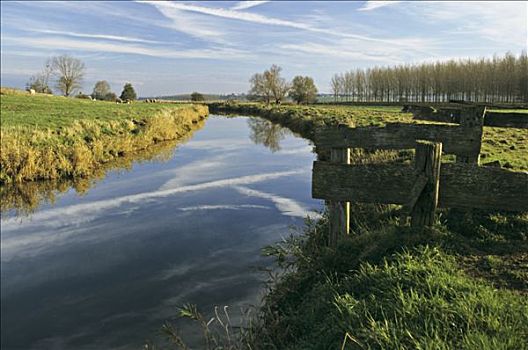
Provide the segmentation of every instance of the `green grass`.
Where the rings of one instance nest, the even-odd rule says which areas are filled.
[[[335,125],[344,124],[352,127],[383,126],[388,123],[397,122],[419,124],[430,124],[434,122],[413,120],[412,114],[400,112],[401,108],[397,106],[367,106],[333,105],[320,105],[300,106],[296,105],[268,106],[257,103],[210,103],[209,106],[212,113],[225,113],[258,115],[281,124],[310,139],[314,138],[313,131],[318,127],[326,125]],[[508,167],[515,170],[528,171],[528,129],[484,127],[481,155],[483,164],[497,160]],[[454,158],[447,155],[446,159]]]
[[[513,113],[528,114],[528,109],[489,109],[488,111],[492,112],[505,113]]]
[[[118,104],[100,101],[93,101],[38,94],[34,96],[3,88],[0,98],[1,108],[1,125],[0,184],[39,180],[51,180],[80,177],[89,177],[98,168],[109,162],[145,149],[159,142],[182,138],[192,130],[196,124],[208,114],[207,107],[202,105],[158,104],[137,103],[129,104]]]
[[[107,122],[140,119],[156,114],[166,109],[167,105],[144,103],[139,102],[132,104],[119,104],[102,101],[94,101],[56,96],[38,95],[33,96],[23,95],[0,95],[2,128],[17,127],[36,129],[58,129],[71,126],[79,120],[90,121]],[[170,105],[172,109],[188,108],[188,105],[175,105]]]
[[[398,206],[355,205],[352,209],[352,234],[341,238],[335,250],[326,245],[328,228],[326,215],[317,222],[308,220],[303,234],[296,233],[263,250],[264,255],[274,257],[279,268],[278,275],[272,273],[264,300],[254,317],[243,314],[242,329],[227,322],[211,333],[218,320],[218,313],[203,315],[192,306],[199,318],[191,317],[213,339],[206,349],[274,349],[289,350],[322,349],[463,349],[471,350],[528,349],[528,213],[515,215],[479,212],[442,211],[434,227],[419,233],[400,222]],[[174,345],[163,348],[185,349],[184,337],[168,322],[164,329]],[[223,331],[228,324],[230,335]]]
[[[528,289],[526,281],[528,243],[522,233],[528,229],[528,216],[519,215],[518,222],[501,219],[489,214],[476,214],[471,218],[481,223],[459,221],[459,225],[451,226],[441,221],[424,233],[415,232],[397,222],[397,211],[392,207],[357,206],[356,210],[363,214],[355,216],[354,235],[343,238],[335,250],[325,247],[327,227],[326,220],[310,224],[305,235],[290,238],[265,250],[266,254],[274,256],[286,272],[271,288],[261,309],[260,322],[253,336],[254,349],[339,349],[344,344],[344,349],[526,349],[528,338]],[[485,260],[490,267],[482,267],[481,259]]]

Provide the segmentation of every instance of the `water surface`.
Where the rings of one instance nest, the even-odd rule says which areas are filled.
[[[51,204],[43,204],[29,216],[20,216],[14,211],[3,212],[1,224],[1,267],[2,349],[139,349],[145,340],[154,338],[164,321],[175,316],[177,307],[187,302],[196,303],[202,311],[211,311],[214,305],[230,305],[232,309],[258,303],[264,277],[256,268],[271,263],[259,255],[260,248],[289,234],[291,225],[302,226],[303,218],[321,208],[321,202],[310,198],[311,167],[314,156],[309,142],[259,118],[230,118],[211,116],[203,129],[196,132],[191,140],[179,146],[169,161],[154,161],[135,164],[128,171],[112,171],[82,195],[70,189]]]

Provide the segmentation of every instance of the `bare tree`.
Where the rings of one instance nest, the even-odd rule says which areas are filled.
[[[97,81],[94,87],[92,94],[92,98],[99,100],[104,100],[108,97],[112,97],[109,94],[111,93],[111,89],[110,84],[105,80],[101,80],[103,81]]]
[[[271,98],[271,91],[265,81],[264,74],[257,73],[252,76],[250,80],[251,88],[249,94],[256,97],[264,100],[268,105]]]
[[[68,55],[63,55],[50,58],[51,67],[57,79],[57,83],[56,87],[66,96],[70,96],[74,91],[80,88],[85,72],[85,64],[80,60]]]
[[[271,92],[271,94],[274,99],[276,104],[280,104],[287,94],[290,89],[290,84],[283,78],[280,75],[282,68],[274,64],[270,68],[270,69],[264,72],[265,83],[268,87]]]
[[[336,102],[341,95],[349,96],[351,89],[356,101],[397,102],[447,102],[451,100],[465,100],[479,102],[528,102],[528,57],[525,50],[518,56],[508,52],[502,57],[459,60],[388,67],[376,67],[365,69],[358,69],[342,74],[334,74],[331,81],[331,86]]]
[[[338,100],[338,98],[341,94],[343,90],[342,81],[341,76],[338,74],[334,74],[334,75],[331,80],[331,89],[334,96],[334,101],[337,102]]]
[[[350,71],[345,73],[341,76],[342,86],[342,91],[345,96],[346,100],[348,101],[353,94],[355,76],[354,78],[354,71]]]
[[[280,104],[280,103],[288,93],[290,89],[290,84],[283,78],[280,75],[282,68],[276,65],[272,65],[269,70],[264,71],[263,74],[257,73],[252,76],[250,80],[251,87],[249,94],[260,97],[268,104],[272,98],[276,104]]]
[[[52,73],[52,69],[50,60],[48,60],[45,66],[40,73],[31,76],[26,86],[28,90],[31,89],[35,90],[35,92],[42,93],[51,94],[52,92],[51,87],[50,89],[49,83]]]

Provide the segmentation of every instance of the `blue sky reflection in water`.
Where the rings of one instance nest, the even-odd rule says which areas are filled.
[[[29,217],[16,217],[10,212],[2,216],[1,260],[2,349],[68,349],[139,348],[144,340],[157,334],[163,321],[176,315],[175,307],[187,302],[197,303],[203,311],[211,311],[214,305],[230,305],[234,308],[258,302],[263,277],[255,268],[271,263],[259,255],[260,248],[289,234],[291,225],[302,226],[304,216],[322,208],[322,203],[310,198],[311,163],[315,157],[308,142],[260,119],[211,117],[202,130],[196,132],[192,140],[179,146],[170,161],[135,164],[130,171],[114,171],[80,197],[73,190],[60,197],[54,205],[43,205]]]

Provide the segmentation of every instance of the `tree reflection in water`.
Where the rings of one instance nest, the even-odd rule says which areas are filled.
[[[273,152],[277,152],[281,149],[280,145],[280,141],[284,139],[288,135],[291,133],[288,129],[284,128],[277,124],[272,123],[266,120],[259,118],[249,118],[247,122],[251,132],[250,134],[250,138],[255,144],[259,144],[263,145],[268,148]]]

